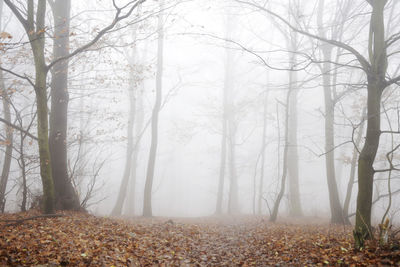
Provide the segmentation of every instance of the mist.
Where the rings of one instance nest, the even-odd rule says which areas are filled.
[[[395,227],[399,225],[399,141],[400,123],[399,96],[400,7],[396,0],[316,1],[181,0],[89,1],[19,1],[1,0],[0,23],[1,153],[0,207],[3,214],[37,210],[47,215],[62,211],[81,211],[97,216],[133,220],[169,218],[173,220],[223,218],[224,223],[243,219],[284,223],[292,222],[338,224],[354,229],[354,247],[359,248],[373,236],[374,227]]]

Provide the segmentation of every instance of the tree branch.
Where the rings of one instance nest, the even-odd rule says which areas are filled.
[[[308,32],[300,29],[294,26],[289,22],[285,19],[276,13],[262,6],[242,0],[234,0],[237,2],[246,5],[254,7],[263,11],[275,17],[288,26],[292,30],[301,34],[321,41],[344,49],[354,55],[357,59],[365,72],[368,74],[371,66],[367,59],[358,52],[357,50],[350,46],[342,42],[334,40],[328,39],[322,37]]]
[[[6,124],[6,125],[19,131],[26,134],[28,136],[37,141],[38,139],[38,138],[22,128],[2,118],[0,118],[0,122],[2,122]]]
[[[111,24],[110,24],[101,30],[91,41],[84,45],[74,50],[74,51],[67,55],[63,57],[58,58],[50,63],[47,67],[47,70],[49,70],[56,64],[61,61],[66,60],[84,51],[93,45],[104,35],[110,30],[113,29],[118,22],[130,16],[132,13],[136,8],[147,0],[136,0],[130,2],[123,7],[119,8],[114,4],[115,9],[116,7],[116,13],[114,19]],[[126,14],[121,16],[121,11],[131,3],[135,3],[133,5]]]

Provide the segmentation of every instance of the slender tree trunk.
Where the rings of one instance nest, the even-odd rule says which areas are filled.
[[[137,89],[135,84],[133,70],[131,70],[130,78],[131,82],[129,90],[128,88],[129,94],[130,106],[128,122],[127,131],[127,142],[126,159],[123,176],[118,195],[116,203],[113,209],[111,214],[114,216],[118,216],[122,214],[122,210],[125,199],[131,172],[132,162],[132,158],[134,151],[134,140],[133,129],[135,124],[136,112],[136,98],[135,94],[137,93]]]
[[[6,201],[5,196],[11,164],[13,148],[13,131],[11,127],[5,125],[6,141],[6,147],[3,166],[1,174],[0,187],[0,211],[4,213],[5,205]],[[5,85],[4,80],[3,73],[0,69],[0,88],[4,113],[4,118],[7,122],[11,123],[10,101]],[[4,1],[0,0],[0,32],[2,29],[2,22],[3,2]]]
[[[27,199],[27,186],[26,167],[25,157],[24,146],[24,142],[25,138],[24,133],[21,132],[20,135],[20,153],[19,164],[21,169],[22,183],[22,194],[21,211],[26,211]]]
[[[345,223],[346,220],[343,214],[342,208],[340,202],[336,179],[335,170],[334,135],[334,105],[331,94],[331,78],[329,74],[330,68],[330,63],[326,62],[331,58],[330,54],[330,50],[327,49],[323,52],[324,56],[324,61],[322,69],[323,75],[324,100],[325,102],[325,149],[326,153],[325,155],[326,173],[328,188],[330,204],[331,216],[331,223]]]
[[[235,123],[231,117],[228,124],[229,128],[229,163],[230,183],[229,188],[228,211],[229,214],[237,214],[239,211],[238,187],[236,168],[236,143],[235,145],[236,137],[236,127]]]
[[[6,200],[5,196],[12,158],[13,146],[13,132],[12,128],[6,125],[5,127],[6,137],[6,146],[3,166],[1,174],[0,187],[0,208],[1,212],[4,212]],[[10,100],[5,87],[2,70],[0,73],[0,88],[2,97],[2,101],[4,113],[4,118],[7,122],[11,123]]]
[[[349,214],[349,209],[352,192],[354,183],[357,164],[358,157],[358,153],[359,153],[356,147],[354,147],[353,152],[351,163],[351,166],[350,175],[347,187],[346,195],[343,207],[343,214],[347,219]],[[365,123],[363,122],[362,121],[360,128],[354,141],[355,142],[355,146],[359,147],[363,136]],[[364,107],[362,114],[362,115],[363,120],[366,116],[366,110]]]
[[[268,100],[268,90],[265,94],[265,96],[263,108],[263,120],[262,141],[261,162],[260,173],[260,177],[258,197],[258,210],[257,212],[260,216],[262,213],[262,201],[263,197],[264,177],[264,169],[266,157],[265,156],[266,144],[267,124],[268,104],[267,106]]]
[[[232,67],[233,61],[232,56],[232,52],[229,48],[225,48],[225,63],[224,84],[222,94],[222,123],[222,130],[221,143],[220,158],[219,175],[218,188],[216,208],[216,214],[222,214],[222,206],[224,191],[224,187],[226,167],[227,148],[228,136],[228,119],[229,115],[228,104],[229,91],[232,84]],[[227,38],[229,38],[231,29],[230,24],[232,23],[229,17],[227,26],[226,33]]]
[[[289,132],[288,134],[289,126],[289,110],[290,94],[293,92],[290,90],[288,90],[286,101],[285,122],[285,133],[284,137],[285,139],[284,143],[283,162],[282,171],[283,169],[281,180],[280,190],[274,204],[272,212],[269,220],[274,223],[277,219],[280,203],[282,199],[285,192],[287,173],[288,167],[287,169],[288,160]]]
[[[226,109],[227,105],[225,88],[224,86],[223,97],[223,106],[222,127],[221,146],[220,157],[219,178],[218,185],[218,189],[216,207],[216,212],[217,216],[222,214],[222,205],[225,174],[226,162],[226,153],[227,131],[227,118],[226,120],[227,115],[227,111]]]
[[[384,8],[387,2],[386,0],[379,1],[369,1],[372,8],[370,27],[369,46],[369,52],[371,68],[367,74],[368,85],[367,86],[368,95],[367,102],[367,131],[364,145],[361,151],[358,162],[358,190],[356,214],[356,220],[354,234],[357,248],[362,247],[364,239],[372,238],[371,221],[371,216],[373,189],[373,184],[374,170],[373,165],[379,145],[380,133],[380,112],[381,98],[383,91],[387,85],[385,78],[388,63],[387,58],[384,24]]]
[[[323,44],[322,51],[324,61],[321,69],[323,81],[324,98],[325,108],[325,157],[326,173],[329,197],[331,216],[331,223],[346,223],[348,218],[343,215],[343,212],[339,197],[335,171],[334,134],[334,101],[332,95],[331,72],[331,65],[330,63],[333,46],[327,44]],[[325,37],[325,32],[323,26],[324,0],[319,0],[317,21],[319,34]]]
[[[297,141],[298,126],[297,109],[297,98],[298,90],[294,87],[297,83],[297,73],[294,71],[289,71],[289,90],[291,91],[290,96],[289,102],[287,107],[289,111],[288,124],[288,142],[287,163],[289,182],[289,214],[292,216],[302,216],[303,214],[301,206],[300,196],[299,181],[299,163]],[[286,41],[290,42],[291,51],[296,51],[297,49],[297,33],[292,33],[292,39]],[[290,61],[291,67],[296,66],[297,62],[297,55],[293,52],[290,55]]]
[[[54,181],[56,204],[56,209],[69,210],[80,210],[80,204],[79,199],[74,189],[68,173],[68,168],[67,164],[68,160],[67,151],[68,105],[69,101],[68,84],[68,60],[64,60],[54,65],[51,71],[52,76],[51,85],[51,101],[50,124],[50,130],[49,141],[52,166],[52,176]],[[68,55],[69,51],[70,14],[71,0],[55,0],[52,8],[54,20],[53,55],[54,60]]]
[[[132,157],[131,166],[131,172],[129,182],[129,194],[127,200],[127,213],[133,216],[135,212],[136,180],[137,172],[138,157],[140,149],[140,136],[143,129],[144,120],[143,101],[142,96],[143,98],[143,93],[144,87],[142,82],[142,92],[138,92],[137,102],[138,102],[136,114],[137,117],[136,122],[136,135],[134,149]]]
[[[158,141],[158,124],[159,112],[161,107],[162,93],[162,85],[163,63],[164,36],[163,27],[163,12],[164,0],[161,0],[160,5],[160,11],[158,19],[158,40],[157,63],[156,86],[156,98],[153,110],[152,115],[151,127],[152,131],[150,151],[148,162],[146,179],[144,192],[143,215],[144,216],[148,217],[152,216],[152,187],[154,175],[155,166],[157,149]]]

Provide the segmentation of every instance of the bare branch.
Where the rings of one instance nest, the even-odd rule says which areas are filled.
[[[38,139],[38,138],[27,131],[18,126],[13,124],[2,118],[0,118],[0,122],[2,122],[6,124],[6,125],[15,129],[21,132],[26,134],[28,136],[37,141]]]
[[[370,64],[365,57],[360,54],[357,50],[350,46],[342,42],[335,40],[327,39],[317,35],[308,32],[298,28],[294,26],[288,21],[281,16],[274,12],[262,6],[258,5],[254,3],[243,0],[235,0],[236,2],[241,3],[245,5],[251,6],[263,11],[275,17],[285,24],[291,29],[294,31],[306,36],[319,40],[323,42],[328,43],[337,47],[343,48],[345,50],[349,52],[355,56],[361,65],[364,71],[368,74],[370,70]]]

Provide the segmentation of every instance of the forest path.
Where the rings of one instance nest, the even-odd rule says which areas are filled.
[[[5,219],[13,219],[37,215],[32,212],[0,215],[0,266],[29,266],[42,264],[46,266],[190,266],[237,266],[340,265],[376,265],[380,264],[389,265],[399,264],[400,253],[397,249],[386,251],[374,248],[373,244],[362,252],[354,252],[352,245],[351,227],[336,226],[327,224],[304,224],[300,222],[270,224],[264,217],[212,217],[185,219],[175,218],[146,218],[118,219],[98,217],[80,213],[65,213],[63,217],[29,220],[17,225],[6,226]]]

